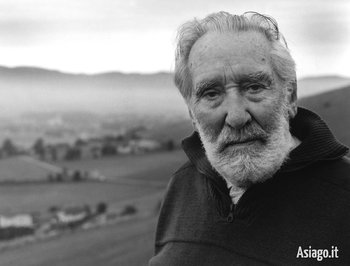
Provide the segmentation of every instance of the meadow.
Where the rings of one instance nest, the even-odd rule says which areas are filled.
[[[105,157],[101,159],[92,159],[73,161],[63,161],[57,164],[58,165],[73,170],[75,169],[92,171],[96,170],[109,179],[109,181],[118,182],[125,181],[126,178],[130,180],[149,181],[155,181],[163,183],[168,181],[167,176],[169,177],[178,166],[185,162],[186,156],[182,150],[176,150],[172,152],[158,152],[145,154],[113,157]]]
[[[0,265],[7,266],[11,265],[22,266],[93,266],[97,265],[110,266],[135,266],[146,265],[153,253],[153,249],[156,221],[156,216],[141,218],[126,221],[116,224],[84,231],[78,231],[57,237],[7,250],[2,251],[0,258]]]
[[[74,266],[105,265],[126,265],[131,266],[146,265],[153,252],[153,247],[158,208],[166,186],[172,174],[186,159],[185,154],[179,150],[171,152],[162,152],[135,156],[115,157],[59,163],[69,169],[92,170],[97,170],[108,178],[106,182],[59,183],[51,184],[46,183],[20,184],[7,184],[0,186],[0,212],[10,212],[47,211],[49,207],[85,204],[95,205],[102,201],[108,203],[108,209],[112,212],[130,204],[136,207],[138,214],[128,220],[97,228],[68,232],[60,236],[2,250],[0,258],[0,265],[57,266],[70,265]]]
[[[116,183],[84,182],[84,183],[40,184],[30,184],[8,185],[8,184],[0,186],[0,213],[12,213],[43,212],[48,211],[50,207],[69,206],[80,206],[86,204],[94,206],[100,202],[106,202],[111,207],[119,202],[135,198],[156,192],[158,188],[150,187],[142,187],[126,185]]]
[[[134,156],[117,157],[83,160],[68,162],[62,162],[58,164],[74,170],[97,170],[108,178],[106,182],[92,182],[88,181],[84,182],[48,183],[34,183],[4,184],[0,185],[0,213],[42,212],[47,210],[53,206],[70,206],[88,204],[93,206],[101,202],[106,202],[111,209],[122,202],[136,199],[143,196],[151,195],[164,189],[173,171],[185,161],[185,156],[182,151],[178,150],[173,152],[164,152]]]
[[[71,205],[83,203],[95,204],[101,201],[107,202],[112,209],[131,204],[137,206],[138,215],[130,219],[102,227],[86,230],[69,232],[60,236],[1,251],[0,265],[33,266],[64,266],[68,265],[77,266],[83,266],[102,265],[106,266],[119,265],[135,266],[146,265],[153,252],[153,246],[157,216],[157,205],[161,199],[171,175],[180,165],[186,161],[186,155],[180,150],[172,152],[162,152],[135,156],[115,157],[67,162],[63,162],[58,164],[70,169],[91,170],[96,170],[108,178],[106,182],[89,182],[52,184],[12,185],[8,184],[0,186],[0,211],[15,211],[44,210],[53,205]],[[350,146],[350,140],[347,128],[349,127],[350,108],[348,103],[350,86],[343,89],[321,94],[314,97],[308,97],[301,99],[300,104],[313,110],[320,115],[330,126],[338,139]]]

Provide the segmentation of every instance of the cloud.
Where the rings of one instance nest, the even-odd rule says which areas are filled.
[[[109,0],[10,0],[0,0],[0,64],[15,65],[35,65],[77,72],[98,72],[102,70],[142,71],[147,72],[155,70],[169,70],[169,66],[173,66],[173,43],[177,27],[184,22],[195,17],[201,18],[210,13],[222,10],[237,14],[252,10],[271,15],[277,20],[291,48],[299,57],[310,58],[324,58],[324,65],[329,65],[330,58],[338,58],[336,64],[341,66],[341,62],[350,62],[349,54],[350,32],[350,2],[346,0],[321,1],[315,0],[263,0],[236,1],[232,0],[211,1],[207,0],[179,0],[175,1],[153,0],[125,0],[121,1]],[[335,54],[340,50],[344,51],[341,58]],[[332,54],[326,58],[322,53]]]
[[[45,41],[46,37],[49,32],[49,28],[40,21],[26,20],[8,20],[6,21],[0,20],[0,46],[20,46],[36,44],[42,42],[40,41]]]

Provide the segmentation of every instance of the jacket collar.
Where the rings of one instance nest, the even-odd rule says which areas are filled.
[[[296,136],[302,143],[290,152],[289,158],[278,172],[291,172],[305,167],[313,163],[325,160],[334,160],[342,157],[348,153],[348,148],[336,140],[332,133],[324,121],[316,114],[306,109],[298,107],[297,115],[290,121],[290,128],[292,135]],[[200,138],[197,132],[195,132],[190,136],[182,141],[182,146],[189,159],[196,167],[198,171],[207,176],[212,177],[220,176],[214,168],[212,167],[207,158]]]
[[[326,160],[334,160],[343,157],[348,153],[349,149],[338,141],[332,133],[324,121],[316,114],[304,108],[298,108],[298,112],[295,118],[291,120],[290,127],[291,133],[303,142],[289,153],[289,160],[282,167],[281,171],[292,171],[306,166],[313,163]]]

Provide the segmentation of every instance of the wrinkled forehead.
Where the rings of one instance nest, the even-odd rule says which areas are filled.
[[[208,75],[212,75],[216,72],[234,75],[247,74],[250,72],[257,72],[259,71],[272,72],[270,56],[271,45],[262,33],[252,31],[250,32],[222,33],[210,32],[201,37],[194,45],[191,50],[188,63],[191,74],[194,79],[194,83],[203,76]]]

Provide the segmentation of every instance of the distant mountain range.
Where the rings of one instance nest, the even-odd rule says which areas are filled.
[[[83,89],[118,89],[129,90],[142,88],[143,89],[160,89],[165,90],[169,89],[173,90],[176,89],[173,83],[173,74],[168,72],[163,72],[151,74],[139,74],[135,73],[127,74],[119,72],[108,72],[96,74],[75,74],[34,67],[16,67],[12,68],[0,66],[0,89],[23,88],[34,88],[59,89],[63,90],[68,89],[72,90]],[[350,84],[350,78],[335,76],[321,76],[319,77],[309,77],[298,80],[299,90],[301,96],[313,94],[317,93],[317,90],[322,91],[339,87]]]
[[[4,67],[0,67],[0,106],[2,106],[4,111],[1,115],[7,115],[30,112],[52,112],[56,111],[65,112],[82,111],[100,113],[105,114],[110,113],[114,113],[125,116],[138,114],[155,116],[161,114],[167,116],[183,117],[185,113],[182,99],[179,93],[173,84],[171,73],[140,74],[125,74],[117,72],[113,72],[90,75],[84,74],[73,74],[39,68],[29,67],[18,67],[12,68]]]
[[[148,129],[146,135],[159,139],[167,139],[171,138],[177,141],[192,131],[187,109],[183,99],[173,83],[173,73],[137,74],[125,74],[117,72],[102,73],[90,75],[84,74],[70,74],[57,71],[31,67],[23,67],[9,68],[0,66],[0,87],[1,127],[0,140],[7,136],[12,136],[15,140],[21,133],[22,139],[31,136],[26,142],[30,142],[43,132],[52,132],[52,127],[59,131],[61,127],[66,131],[75,126],[74,132],[85,132],[88,136],[90,132],[103,132],[107,129],[116,130],[141,126]],[[345,140],[350,146],[350,140],[344,129],[350,127],[350,99],[350,78],[334,76],[322,76],[306,78],[298,80],[298,94],[301,104],[314,110],[327,120],[330,125],[337,133],[340,139]],[[40,121],[49,128],[46,129],[41,125],[29,134],[29,127],[33,129],[35,121]],[[70,116],[75,117],[84,117],[83,122],[71,122]],[[18,120],[8,118],[14,116],[21,116]],[[26,132],[21,132],[24,127]],[[32,118],[36,115],[36,120]]]
[[[128,74],[117,72],[109,72],[97,74],[78,74],[66,73],[54,70],[32,67],[16,67],[12,68],[0,66],[0,88],[6,88],[7,85],[18,86],[23,86],[36,88],[41,87],[67,89],[84,89],[97,88],[101,89],[116,88],[132,89],[139,88],[173,88],[172,76],[171,73],[162,72],[153,74],[140,74],[134,73]]]

